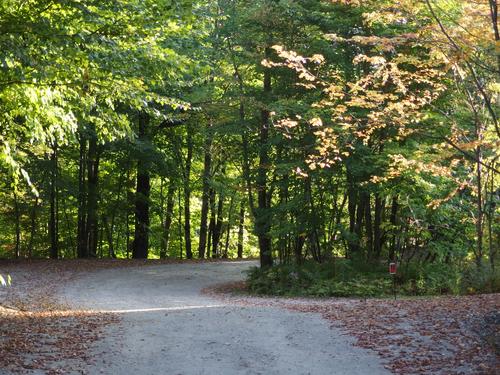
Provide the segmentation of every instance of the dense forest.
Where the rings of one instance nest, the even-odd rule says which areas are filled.
[[[392,263],[478,269],[482,276],[494,272],[499,240],[499,117],[500,40],[497,0],[354,1],[282,0],[88,0],[2,0],[0,10],[0,258],[237,258],[258,256],[263,268],[276,264],[326,263],[343,258],[374,264]]]

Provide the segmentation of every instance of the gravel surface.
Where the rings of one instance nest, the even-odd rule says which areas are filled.
[[[201,293],[201,289],[217,284],[244,279],[244,271],[257,263],[249,262],[219,262],[215,263],[197,263],[173,264],[100,270],[83,275],[69,282],[62,292],[63,301],[74,308],[88,309],[119,314],[121,321],[106,328],[105,338],[99,341],[93,348],[97,361],[83,370],[91,374],[215,374],[388,374],[379,357],[374,352],[353,346],[354,339],[338,328],[331,328],[330,323],[317,314],[296,312],[272,306],[246,306],[216,299]]]

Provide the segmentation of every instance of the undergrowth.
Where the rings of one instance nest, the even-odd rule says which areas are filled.
[[[248,289],[251,293],[265,295],[331,297],[384,297],[393,295],[395,284],[397,295],[417,296],[424,295],[461,294],[488,293],[500,291],[500,276],[498,271],[494,272],[488,269],[480,270],[472,264],[462,268],[445,264],[410,264],[399,267],[398,274],[394,277],[388,274],[388,270],[385,265],[372,263],[362,263],[344,259],[337,259],[326,263],[320,263],[309,261],[305,262],[301,265],[289,264],[281,264],[268,269],[253,268],[248,272],[247,285]]]

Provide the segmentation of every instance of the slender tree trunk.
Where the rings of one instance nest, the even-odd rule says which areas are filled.
[[[361,244],[363,228],[363,224],[365,212],[365,199],[363,199],[363,193],[359,192],[358,195],[358,203],[356,209],[356,218],[354,230],[355,236],[355,245],[354,243],[355,252],[361,256]]]
[[[381,227],[383,207],[383,201],[378,193],[376,193],[375,198],[374,226],[374,245],[373,252],[375,259],[379,259],[381,254],[382,246],[382,234]]]
[[[182,220],[182,211],[181,194],[181,190],[179,187],[178,194],[178,229],[180,253],[179,259],[183,259],[183,241]]]
[[[265,107],[261,109],[261,114],[259,134],[259,158],[257,178],[256,182],[258,193],[258,207],[256,211],[255,220],[256,233],[258,237],[260,256],[260,263],[261,267],[267,267],[272,266],[273,262],[272,253],[272,241],[270,236],[271,222],[271,218],[270,207],[268,198],[267,179],[267,171],[269,167],[270,160],[269,153],[269,137],[270,111]],[[269,101],[271,92],[271,73],[269,69],[264,69],[263,96],[265,100]],[[265,47],[265,59],[270,58],[271,51],[270,47]]]
[[[398,201],[398,196],[396,195],[397,196],[393,196],[391,206],[390,220],[392,236],[391,243],[389,251],[389,260],[391,261],[395,261],[396,250],[398,242],[397,239],[398,235],[397,234],[398,232],[396,228],[397,223]]]
[[[488,209],[489,214],[488,217],[488,226],[489,248],[489,258],[490,264],[492,271],[495,271],[495,260],[499,243],[498,242],[498,231],[493,231],[493,223],[495,216],[494,198],[495,194],[495,174],[491,173],[490,198]]]
[[[476,185],[477,186],[476,215],[476,263],[479,268],[482,265],[483,251],[483,218],[484,214],[483,209],[482,186],[482,164],[481,166],[482,157],[481,146],[478,146],[476,150],[476,157],[477,161],[476,166],[476,176],[477,180]]]
[[[171,180],[170,183],[167,194],[167,198],[165,218],[163,225],[163,233],[162,240],[161,244],[162,244],[160,252],[160,258],[163,259],[167,257],[169,245],[170,231],[173,218],[174,201],[175,187],[175,183]]]
[[[137,163],[137,179],[135,203],[135,232],[133,246],[132,257],[138,259],[147,259],[149,246],[149,227],[150,223],[149,208],[150,184],[150,163],[146,160],[147,156],[142,156],[142,154]],[[142,112],[139,116],[139,140],[144,141],[148,140],[147,130],[149,123],[149,116]]]
[[[58,242],[57,217],[57,171],[58,167],[57,156],[57,144],[54,144],[52,149],[51,158],[51,167],[50,198],[50,211],[49,226],[50,248],[50,259],[57,259],[59,255]]]
[[[211,251],[213,240],[213,234],[215,230],[216,215],[215,196],[215,191],[212,189],[210,189],[210,196],[209,200],[210,206],[210,218],[208,230],[207,256],[207,258],[211,258]]]
[[[230,237],[231,226],[233,209],[234,205],[234,196],[235,195],[231,196],[228,218],[227,228],[225,245],[224,250],[222,257],[224,259],[228,258],[229,241]]]
[[[79,157],[78,188],[79,186],[78,195],[78,217],[77,240],[77,254],[78,258],[84,258],[88,257],[88,248],[87,243],[88,243],[86,234],[87,232],[86,228],[87,218],[87,195],[86,172],[87,160],[86,156],[87,152],[87,140],[83,131],[80,131],[79,138],[79,142],[80,146],[79,151]]]
[[[207,134],[205,135],[204,156],[204,164],[203,175],[201,216],[200,221],[200,233],[198,251],[198,255],[201,260],[205,257],[205,253],[207,241],[208,221],[209,204],[210,196],[210,183],[211,161],[212,163],[211,152],[212,136],[208,133],[209,129],[207,129]]]
[[[39,198],[35,197],[33,206],[31,211],[30,226],[30,238],[27,246],[27,250],[28,258],[31,259],[33,254],[33,247],[34,239],[36,232],[36,223],[37,211],[39,203]]]
[[[217,216],[214,227],[213,231],[212,248],[213,246],[212,253],[212,257],[217,259],[220,255],[219,247],[222,231],[223,217],[223,213],[224,195],[221,193],[219,193],[219,198],[217,206]]]
[[[20,244],[21,236],[20,221],[21,217],[20,212],[18,199],[17,192],[18,191],[14,190],[13,197],[14,204],[15,226],[15,247],[14,251],[16,260],[20,257]]]
[[[245,210],[245,202],[243,198],[240,202],[239,220],[238,233],[237,256],[240,260],[243,256],[243,250],[244,232]]]
[[[193,143],[192,130],[190,126],[188,126],[187,131],[187,152],[185,169],[184,184],[184,231],[186,254],[186,259],[192,259],[191,227],[191,218],[190,205],[191,189],[190,182],[191,168],[193,152]]]
[[[95,133],[95,129],[92,129],[93,131],[89,141],[89,145],[87,165],[87,182],[88,186],[87,191],[88,192],[87,199],[87,215],[86,232],[88,249],[87,252],[88,256],[95,257],[97,252],[98,238],[98,180],[99,158],[99,152],[97,144],[97,137]]]
[[[363,194],[363,199],[364,203],[363,203],[365,214],[365,223],[366,243],[366,247],[367,259],[373,259],[373,228],[372,224],[371,205],[371,197],[369,192]]]
[[[348,169],[347,174],[348,207],[349,221],[349,232],[351,236],[348,240],[348,248],[347,257],[350,258],[357,252],[358,248],[356,245],[356,242],[353,237],[354,237],[356,229],[356,213],[357,209],[358,197],[354,184],[354,180],[351,174]]]

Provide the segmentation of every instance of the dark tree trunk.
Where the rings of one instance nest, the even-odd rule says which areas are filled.
[[[138,259],[147,259],[148,255],[149,241],[149,227],[150,223],[149,210],[150,182],[150,163],[146,159],[150,156],[141,155],[137,164],[137,179],[135,203],[135,232],[133,244],[132,257]],[[139,131],[138,136],[140,140],[145,142],[148,139],[147,130],[149,123],[149,116],[143,113],[139,114]]]
[[[14,250],[16,259],[20,257],[20,242],[21,238],[20,221],[20,212],[17,194],[17,191],[14,191],[13,197],[14,203],[15,226],[15,248]]]
[[[483,190],[482,181],[482,150],[480,144],[476,149],[476,179],[477,177],[476,185],[477,189],[476,206],[476,245],[475,258],[477,266],[481,268],[483,256],[483,218],[484,216],[483,205],[482,188]],[[476,124],[477,132],[477,139],[482,140],[481,124]]]
[[[87,199],[87,219],[86,228],[87,244],[88,248],[87,253],[89,257],[95,257],[97,252],[98,236],[98,180],[99,158],[99,152],[97,144],[97,137],[93,128],[92,130],[92,134],[89,141],[89,145],[87,165],[87,183],[88,185],[87,190],[88,194]]]
[[[382,233],[381,229],[382,217],[383,207],[384,209],[383,201],[378,192],[375,196],[374,229],[374,245],[373,251],[375,259],[379,259],[381,254],[382,246]]]
[[[170,232],[172,222],[173,218],[174,200],[175,188],[175,183],[171,180],[170,183],[167,194],[167,198],[165,218],[163,225],[163,234],[162,238],[160,254],[160,258],[163,259],[167,257],[169,244]]]
[[[356,219],[354,229],[355,237],[354,246],[354,250],[356,254],[360,255],[360,243],[362,238],[363,222],[364,215],[365,211],[365,202],[363,198],[362,193],[358,193],[358,202],[356,212]]]
[[[390,220],[392,236],[391,243],[389,251],[389,260],[391,261],[395,261],[395,257],[397,244],[397,231],[396,227],[397,221],[398,201],[398,197],[394,196],[392,199],[391,207]]]
[[[363,203],[365,215],[364,221],[365,221],[366,245],[366,249],[367,259],[371,259],[373,256],[373,228],[372,224],[371,205],[371,198],[370,193],[367,192],[362,195],[363,197]]]
[[[212,258],[216,258],[220,256],[219,251],[220,240],[222,232],[223,216],[223,211],[224,197],[222,193],[220,193],[217,208],[217,216],[215,224],[213,231],[212,246],[213,247],[212,252]]]
[[[272,241],[270,235],[271,223],[270,202],[268,198],[267,179],[267,172],[270,160],[269,155],[269,129],[270,111],[265,107],[261,109],[261,114],[259,134],[259,157],[258,170],[256,182],[258,193],[258,206],[255,213],[255,225],[258,238],[260,254],[260,267],[269,267],[273,265],[272,250]],[[264,100],[269,101],[271,92],[271,73],[269,69],[264,70],[263,94]],[[265,59],[270,58],[271,51],[270,47],[266,47],[265,52]]]
[[[227,228],[225,245],[224,250],[222,257],[223,258],[228,258],[229,243],[230,237],[231,226],[233,209],[234,205],[234,196],[231,196],[228,218]]]
[[[57,171],[58,167],[57,156],[57,144],[54,144],[51,155],[50,192],[50,208],[49,227],[50,249],[50,259],[57,259],[59,256],[58,242],[57,203]]]
[[[356,227],[356,216],[357,200],[357,196],[352,175],[348,170],[347,173],[348,206],[349,222],[349,232],[351,237],[348,240],[348,250],[347,257],[350,258],[356,253],[358,249],[355,242],[354,238]]]
[[[86,226],[87,220],[87,186],[86,182],[87,150],[87,139],[82,131],[80,131],[79,138],[79,142],[80,146],[79,151],[79,161],[78,184],[79,188],[78,193],[78,218],[77,241],[77,254],[78,258],[84,258],[88,257],[87,234]]]
[[[182,216],[182,206],[181,197],[182,193],[180,188],[179,187],[178,194],[178,227],[179,243],[180,251],[179,258],[182,259],[183,257],[183,245]]]
[[[36,232],[36,223],[37,211],[39,203],[39,198],[35,196],[34,202],[31,213],[30,222],[30,238],[27,246],[27,250],[28,258],[30,259],[32,258],[33,250],[33,245]]]
[[[190,182],[191,168],[193,152],[193,143],[192,130],[189,125],[187,128],[187,152],[185,169],[184,184],[184,231],[186,254],[186,259],[192,259],[191,227],[191,222],[190,203],[191,189]]]
[[[213,235],[215,228],[216,216],[215,195],[215,191],[212,189],[210,189],[210,196],[209,200],[210,206],[210,218],[208,230],[207,256],[207,258],[211,258],[211,251],[213,239]]]
[[[205,134],[204,157],[204,163],[203,176],[201,216],[200,221],[200,230],[198,252],[199,259],[203,259],[205,256],[206,244],[207,240],[208,222],[208,217],[210,194],[210,175],[212,158],[211,157],[211,150],[212,138],[210,134]]]
[[[244,232],[245,210],[245,201],[242,199],[240,203],[239,219],[238,234],[237,256],[240,260],[243,256],[243,248]]]

